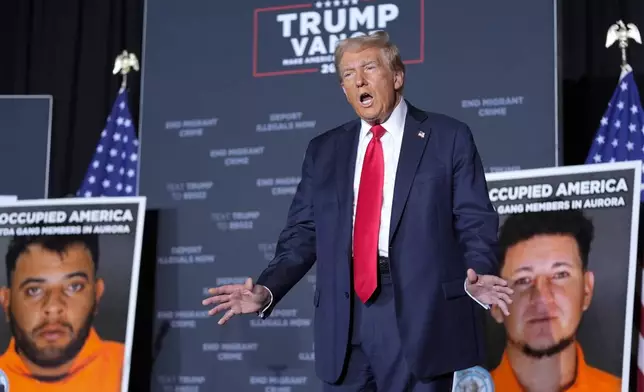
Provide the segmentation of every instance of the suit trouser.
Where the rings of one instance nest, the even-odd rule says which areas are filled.
[[[371,392],[450,392],[452,387],[452,375],[435,379],[430,382],[422,382],[416,379],[410,371],[403,355],[399,332],[397,326],[391,278],[388,272],[381,272],[379,290],[367,304],[362,303],[354,293],[352,335],[349,354],[344,374],[338,384],[325,384],[323,391],[328,392],[356,392],[360,391]]]

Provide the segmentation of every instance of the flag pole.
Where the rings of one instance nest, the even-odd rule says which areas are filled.
[[[602,116],[593,141],[586,159],[585,163],[596,163],[617,162],[635,160],[644,160],[644,110],[641,103],[638,88],[634,76],[632,67],[628,64],[626,50],[631,40],[641,44],[641,37],[638,28],[632,23],[627,24],[620,20],[608,28],[605,45],[607,49],[618,41],[622,59],[619,80],[610,100]]]
[[[628,64],[626,50],[629,45],[629,38],[640,44],[642,43],[640,32],[636,25],[632,23],[625,24],[622,20],[619,20],[609,28],[607,33],[605,47],[608,48],[616,42],[621,50],[622,62],[621,66],[622,70],[620,77],[620,81],[627,73],[632,71],[632,67]]]
[[[89,164],[83,181],[76,193],[77,196],[88,197],[117,196],[136,196],[138,192],[138,175],[139,143],[133,121],[132,115],[129,109],[127,89],[127,76],[132,70],[139,71],[139,62],[135,55],[124,50],[115,60],[113,74],[121,73],[122,81],[119,90],[102,131],[92,159]]]
[[[639,160],[644,164],[644,120],[643,109],[639,96],[639,92],[634,77],[632,68],[628,63],[626,51],[629,45],[629,38],[641,45],[642,43],[640,32],[636,25],[632,23],[625,24],[621,19],[609,28],[607,33],[605,47],[609,49],[616,41],[621,51],[621,72],[617,88],[602,119],[594,141],[591,147],[586,163],[594,163]],[[644,323],[640,323],[638,337],[631,344],[632,348],[637,348],[637,375],[635,384],[637,392],[644,392]],[[640,318],[644,314],[640,309],[644,309],[641,305],[635,306],[634,311],[640,310]],[[639,292],[640,302],[644,304],[644,292]],[[642,187],[640,201],[644,201],[644,187]],[[644,186],[644,177],[640,181]]]
[[[113,70],[113,74],[115,75],[119,72],[122,76],[121,90],[127,89],[127,77],[128,73],[132,70],[139,71],[139,63],[137,58],[134,53],[130,53],[125,50],[120,54],[116,57]]]

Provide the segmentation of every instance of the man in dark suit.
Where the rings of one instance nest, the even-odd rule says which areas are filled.
[[[315,137],[310,143],[305,154],[300,183],[290,208],[286,226],[279,237],[275,257],[254,284],[250,278],[242,285],[229,285],[210,289],[211,297],[203,301],[204,305],[217,304],[209,314],[227,311],[219,323],[223,324],[235,314],[257,313],[266,318],[274,307],[317,261],[317,285],[314,293],[316,369],[327,391],[447,391],[451,389],[454,371],[482,363],[483,331],[479,330],[476,314],[476,306],[496,305],[506,313],[512,291],[504,280],[497,277],[496,249],[498,217],[489,199],[483,168],[469,128],[464,124],[447,116],[421,111],[403,99],[404,67],[397,48],[383,31],[371,35],[347,39],[339,44],[335,53],[336,65],[343,91],[360,118]]]

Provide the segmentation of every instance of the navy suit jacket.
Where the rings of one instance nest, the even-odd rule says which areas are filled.
[[[496,253],[498,217],[489,199],[483,167],[470,130],[464,123],[444,115],[420,111],[409,103],[394,190],[391,221],[389,253],[393,283],[398,330],[407,362],[416,377],[424,380],[479,364],[483,361],[484,337],[481,320],[483,308],[468,296],[464,289],[467,268],[473,268],[478,274],[498,274]],[[352,283],[351,279],[353,182],[360,121],[355,120],[318,136],[309,143],[303,163],[301,180],[289,210],[286,226],[279,236],[275,257],[258,278],[257,283],[268,287],[274,295],[273,305],[263,315],[268,316],[275,305],[317,262],[314,329],[317,374],[322,380],[332,383],[338,380],[345,364],[350,338]]]

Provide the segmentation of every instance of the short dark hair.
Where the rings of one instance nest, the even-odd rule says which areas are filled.
[[[14,236],[9,244],[5,258],[6,262],[7,286],[11,286],[11,279],[12,275],[15,270],[17,261],[21,254],[25,252],[30,245],[39,245],[48,250],[54,252],[61,254],[74,245],[82,245],[89,251],[94,265],[94,273],[97,273],[99,261],[99,244],[98,235],[94,234],[79,235],[40,235]]]
[[[502,225],[499,235],[500,267],[502,269],[507,250],[518,243],[528,240],[537,235],[569,235],[575,239],[578,246],[583,270],[587,269],[590,250],[594,235],[594,226],[591,220],[585,216],[581,210],[559,210],[555,211],[526,212],[510,215]]]

